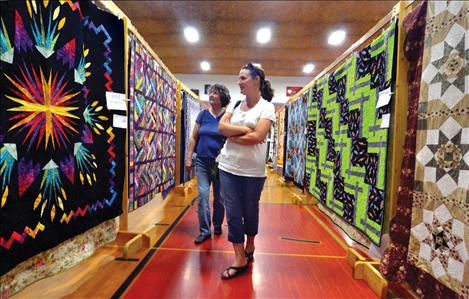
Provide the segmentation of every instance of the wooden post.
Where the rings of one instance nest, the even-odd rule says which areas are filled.
[[[385,209],[385,214],[383,224],[383,233],[389,231],[389,226],[390,220],[394,217],[396,209],[398,188],[400,184],[401,166],[404,153],[405,132],[407,127],[408,89],[407,74],[409,66],[408,62],[404,55],[404,48],[405,32],[403,24],[404,19],[411,9],[407,4],[408,1],[400,1],[393,9],[398,11],[399,21],[397,29],[398,31],[396,69],[396,87],[394,101],[393,105],[392,122],[389,139],[390,150],[388,151],[390,158],[387,167],[387,179],[389,177],[386,197],[388,200]]]
[[[120,223],[119,230],[128,230],[128,212],[129,200],[128,196],[129,190],[129,132],[129,125],[126,129],[125,140],[125,168],[124,181],[122,201],[122,214],[120,217]],[[125,88],[125,98],[129,100],[129,75],[128,71],[129,67],[129,56],[128,33],[128,20],[125,16],[123,19],[124,29],[124,66]],[[127,103],[127,110],[126,112],[128,118],[129,116],[129,102],[125,102]]]

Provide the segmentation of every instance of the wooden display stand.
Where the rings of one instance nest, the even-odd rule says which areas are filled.
[[[349,248],[346,257],[347,263],[353,270],[353,278],[358,279],[365,280],[368,285],[379,298],[386,298],[387,292],[388,283],[387,281],[377,268],[380,263],[378,260],[370,259],[360,254],[359,252],[352,248]]]
[[[387,281],[377,268],[379,265],[380,261],[356,261],[353,271],[353,279],[361,279],[366,281],[368,285],[376,295],[380,298],[387,298],[387,293],[388,283]]]
[[[316,205],[318,204],[318,200],[313,196],[310,194],[306,192],[305,193],[300,195],[292,192],[292,193],[294,197],[294,203],[300,205]]]
[[[287,182],[286,182],[284,177],[280,176],[279,177],[277,180],[277,182],[280,186],[284,187],[287,186]]]

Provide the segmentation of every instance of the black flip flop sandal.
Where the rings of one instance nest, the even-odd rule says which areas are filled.
[[[231,266],[224,270],[221,274],[221,278],[225,280],[234,278],[235,277],[246,272],[247,272],[248,268],[249,265],[247,263],[245,266],[237,267]],[[230,270],[235,270],[235,272],[231,272]],[[226,273],[228,275],[223,275]]]

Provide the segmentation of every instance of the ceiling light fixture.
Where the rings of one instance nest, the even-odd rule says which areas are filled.
[[[331,33],[328,38],[328,43],[331,45],[336,46],[342,44],[345,39],[346,33],[346,32],[342,30],[338,30]]]
[[[307,73],[311,73],[314,70],[315,66],[314,64],[310,63],[306,64],[305,64],[303,68],[303,72],[309,74]]]
[[[262,44],[264,44],[270,41],[271,37],[271,30],[268,28],[262,28],[258,30],[257,33],[256,38],[257,36],[257,41]]]
[[[205,61],[202,61],[200,64],[201,69],[204,71],[208,71],[210,70],[210,66],[209,62]]]
[[[184,30],[184,35],[187,41],[191,43],[194,43],[198,41],[199,39],[199,34],[197,30],[193,27],[186,27]]]

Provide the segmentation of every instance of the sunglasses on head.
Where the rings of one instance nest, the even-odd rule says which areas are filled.
[[[251,63],[251,62],[247,64],[243,67],[249,70],[252,76],[253,74],[254,78],[255,76],[259,76],[262,80],[262,75],[260,73],[256,68],[253,63]]]

